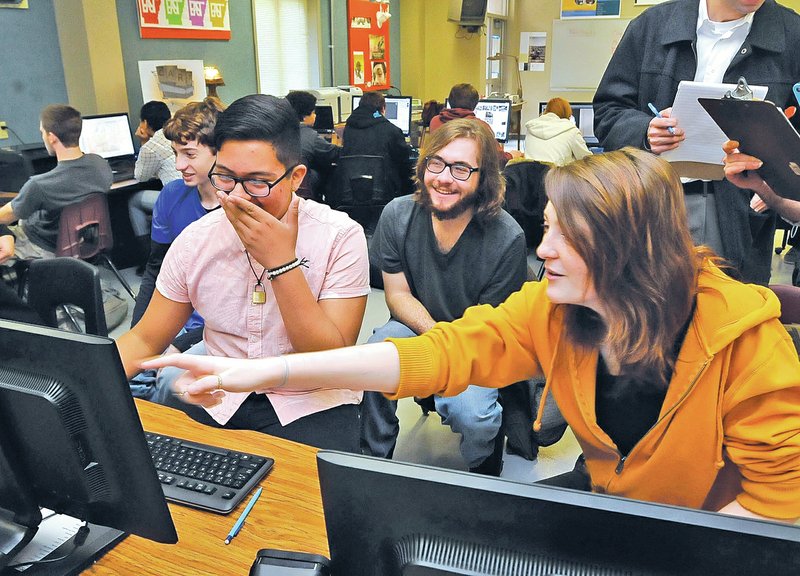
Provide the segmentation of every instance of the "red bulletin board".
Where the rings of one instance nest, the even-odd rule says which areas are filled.
[[[389,25],[388,20],[389,4],[367,0],[348,0],[348,34],[350,83],[367,91],[390,88],[389,52]]]

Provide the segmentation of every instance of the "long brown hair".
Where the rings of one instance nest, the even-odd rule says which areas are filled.
[[[576,343],[591,346],[607,345],[619,360],[623,372],[667,386],[673,366],[672,350],[676,337],[692,312],[700,261],[709,251],[695,249],[688,229],[681,182],[669,164],[651,153],[632,148],[592,156],[549,170],[545,178],[546,193],[555,210],[565,238],[586,262],[598,296],[605,306],[606,316],[602,322],[599,315],[585,307],[568,305],[565,316],[568,337]]]
[[[425,139],[425,146],[421,151],[416,168],[417,190],[414,197],[417,202],[421,202],[421,190],[424,186],[424,178],[427,158],[436,154],[454,140],[463,138],[475,140],[478,144],[479,182],[477,190],[477,204],[475,210],[475,218],[481,221],[498,215],[502,208],[505,196],[505,181],[500,172],[498,153],[498,145],[491,130],[486,123],[475,119],[456,119],[445,123]]]

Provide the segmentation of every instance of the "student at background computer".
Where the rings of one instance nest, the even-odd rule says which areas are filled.
[[[362,96],[358,106],[347,119],[344,130],[341,156],[364,155],[380,156],[384,158],[387,175],[387,182],[393,197],[413,193],[411,148],[406,142],[402,130],[390,122],[385,116],[385,97],[380,92],[366,92]]]
[[[82,119],[79,111],[69,106],[57,104],[45,107],[40,116],[40,131],[47,153],[56,156],[58,163],[51,171],[31,177],[12,201],[0,208],[0,224],[10,224],[18,220],[18,224],[10,227],[16,238],[14,259],[6,261],[5,265],[12,265],[16,259],[23,260],[54,257],[61,213],[64,207],[77,202],[94,193],[107,193],[113,181],[112,171],[107,161],[95,154],[84,154],[79,147]]]
[[[170,143],[164,135],[162,128],[171,115],[169,108],[163,101],[149,101],[140,108],[140,122],[135,133],[141,144],[134,168],[134,178],[140,182],[156,179],[161,181],[162,186],[182,176],[175,166],[175,156]],[[152,214],[154,205],[159,194],[159,190],[139,190],[131,196],[128,202],[129,217],[137,243],[141,249],[143,260],[147,259],[150,240],[150,224],[149,219]]]
[[[308,168],[305,178],[298,192],[299,195],[319,201],[322,199],[325,183],[331,175],[332,168],[339,156],[341,148],[333,144],[318,134],[313,127],[316,119],[315,109],[317,100],[313,94],[305,91],[291,91],[285,96],[296,113],[300,123],[300,136],[302,161]]]
[[[224,109],[222,102],[214,97],[208,97],[201,102],[193,102],[180,109],[163,127],[164,138],[170,145],[173,161],[183,177],[166,184],[157,197],[153,210],[149,255],[137,295],[131,321],[131,328],[138,323],[148,306],[156,287],[156,281],[167,251],[178,236],[188,225],[220,207],[216,192],[208,176],[216,157],[216,149],[214,145],[214,130],[218,116]],[[203,319],[195,310],[178,335],[173,341],[168,351],[183,352],[202,339]],[[155,374],[143,373],[131,380],[131,389],[134,396],[150,399],[155,392]]]
[[[572,111],[569,102],[562,98],[556,97],[549,100],[542,115],[529,121],[525,124],[526,132],[524,157],[539,161],[552,163],[559,166],[591,154],[579,129],[571,119]]]
[[[546,376],[545,396],[552,394],[584,453],[587,476],[578,468],[568,476],[596,492],[734,514],[792,521],[800,516],[800,360],[789,335],[779,321],[780,304],[768,288],[736,282],[719,268],[707,248],[693,246],[688,229],[681,182],[668,163],[645,151],[627,148],[588,157],[547,171],[546,232],[536,254],[545,261],[546,277],[542,282],[529,282],[497,308],[484,305],[468,309],[461,320],[438,324],[421,336],[335,351],[246,362],[222,358],[194,358],[192,363],[175,356],[153,361],[150,366],[173,364],[191,368],[193,374],[174,383],[185,400],[213,405],[233,391],[347,386],[382,391],[397,397],[460,393],[469,383],[490,386],[518,381],[537,374]],[[567,478],[556,477],[549,482],[562,485]],[[224,392],[217,392],[218,376]]]
[[[458,119],[473,119],[476,121],[482,122],[491,128],[487,123],[476,117],[474,110],[480,99],[478,91],[470,84],[463,83],[454,85],[449,93],[448,100],[450,108],[445,108],[436,116],[430,121],[430,132],[434,132],[445,123],[451,120]],[[497,147],[497,151],[501,164],[501,169],[512,158],[522,157],[523,153],[517,150],[505,151],[502,146],[498,142]]]
[[[369,286],[367,247],[363,229],[344,214],[294,194],[305,176],[306,167],[301,163],[299,129],[296,113],[285,99],[260,94],[239,98],[217,117],[213,143],[218,153],[209,176],[224,210],[215,211],[188,226],[170,246],[157,279],[155,292],[141,320],[117,341],[128,376],[138,371],[141,360],[164,351],[195,308],[205,321],[203,341],[188,352],[245,358],[259,358],[278,354],[319,350],[355,344],[362,322]],[[183,408],[194,418],[208,425],[250,429],[317,446],[359,452],[359,405],[361,393],[348,390],[230,395],[223,405],[207,410],[183,404],[172,396],[169,381],[178,374],[162,371],[154,400]]]

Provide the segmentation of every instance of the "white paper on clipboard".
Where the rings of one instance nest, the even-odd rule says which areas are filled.
[[[720,84],[685,81],[680,81],[670,116],[677,120],[677,125],[685,131],[685,140],[675,149],[662,153],[661,157],[670,162],[681,177],[721,180],[724,178],[722,158],[725,157],[721,147],[728,138],[700,104],[697,98],[722,98],[728,91],[736,89],[736,84]],[[764,99],[769,88],[765,86],[750,86],[755,99]]]

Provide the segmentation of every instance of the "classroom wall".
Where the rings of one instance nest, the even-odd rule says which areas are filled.
[[[225,86],[218,87],[218,94],[225,103],[230,103],[239,97],[257,92],[256,67],[253,31],[252,4],[250,0],[230,0],[229,7],[231,30],[231,41],[152,39],[143,40],[139,37],[138,18],[135,0],[119,0],[117,4],[117,18],[122,47],[122,57],[127,87],[128,102],[133,124],[138,123],[138,113],[143,103],[138,66],[139,60],[167,60],[186,59],[203,60],[205,64],[218,66],[224,78]]]
[[[466,82],[472,84],[481,91],[484,84],[486,43],[483,31],[469,35],[456,24],[447,21],[449,2],[441,1],[432,2],[425,0],[403,0],[401,18],[402,36],[400,50],[400,58],[402,62],[402,83],[403,93],[425,101],[432,99],[443,101],[454,84]]]
[[[0,9],[0,100],[0,120],[5,121],[20,137],[21,141],[11,134],[9,140],[0,140],[1,147],[25,143],[40,142],[39,125],[39,112],[47,104],[68,102],[67,91],[58,40],[58,33],[52,0],[37,0],[29,3],[30,9]]]

